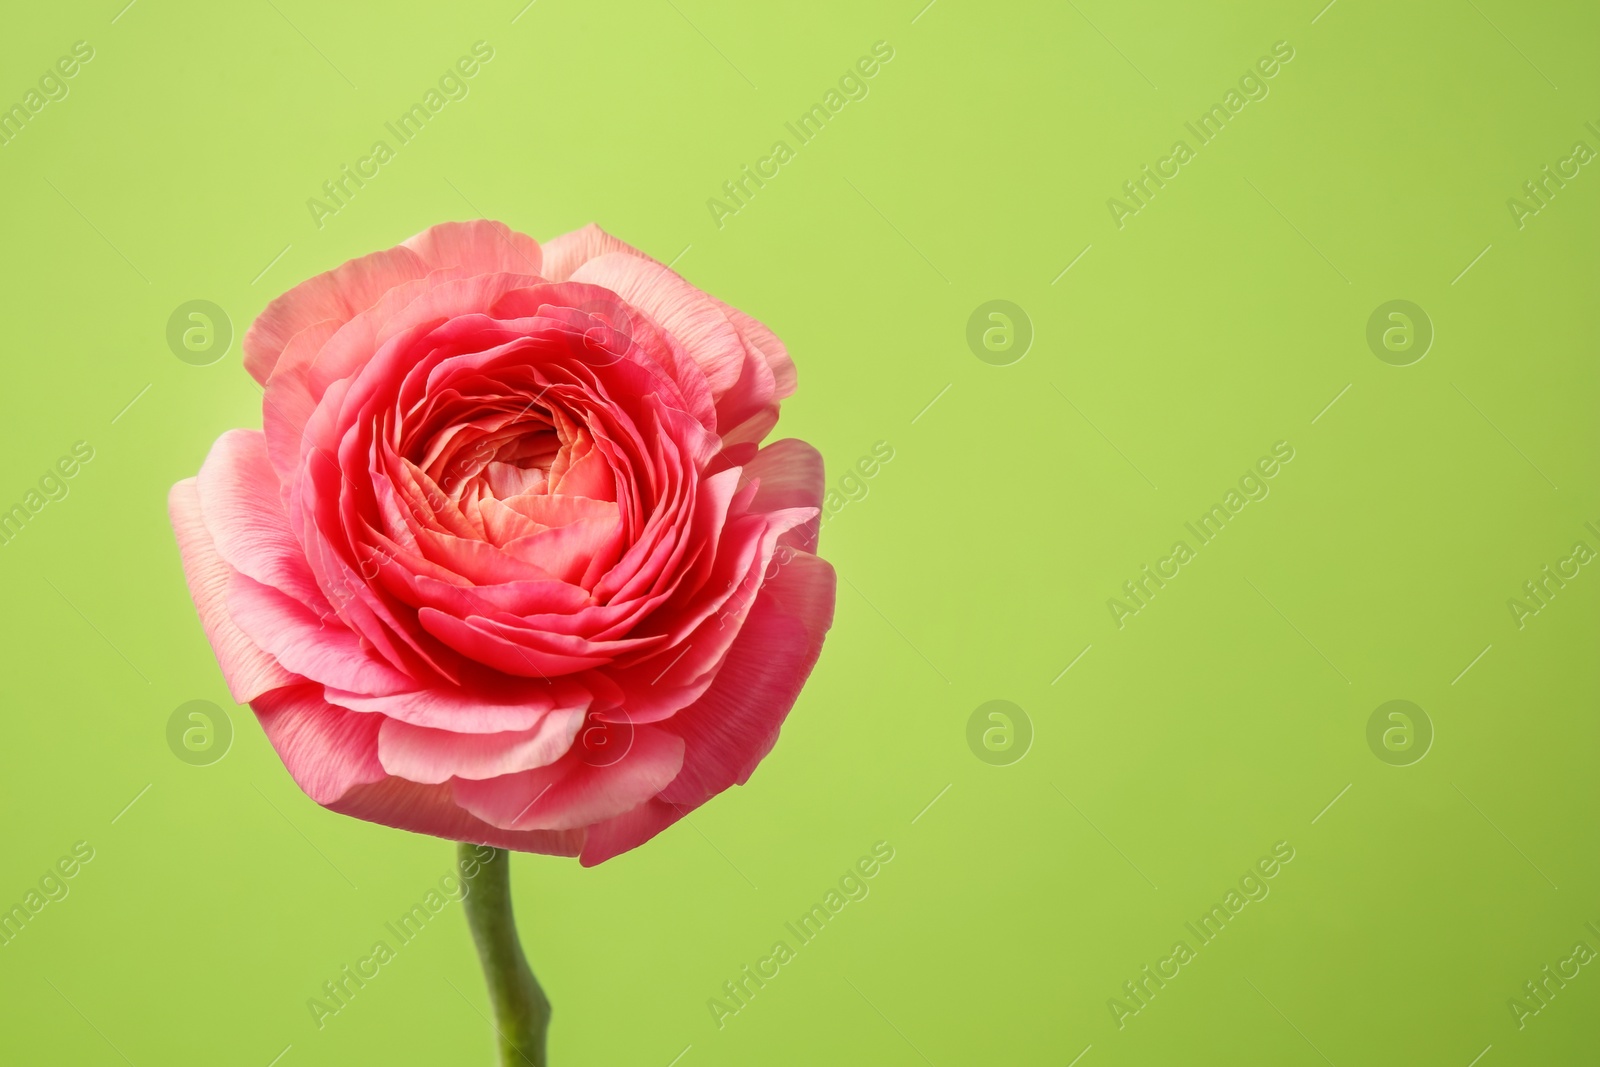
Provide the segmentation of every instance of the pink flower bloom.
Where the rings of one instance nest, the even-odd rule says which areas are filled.
[[[215,443],[198,476],[176,484],[168,501],[189,587],[234,699],[249,703],[296,783],[319,804],[351,816],[441,837],[600,862],[641,844],[728,786],[745,782],[772,745],[818,655],[833,614],[835,574],[815,553],[824,471],[817,451],[796,439],[760,446],[796,383],[792,361],[771,331],[594,226],[540,244],[495,222],[448,223],[300,284],[265,309],[243,340],[245,368],[264,386],[264,431],[230,430]]]

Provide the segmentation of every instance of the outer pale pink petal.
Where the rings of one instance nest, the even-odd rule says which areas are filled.
[[[622,253],[608,253],[581,265],[571,280],[607,287],[652,318],[683,346],[705,374],[715,400],[719,402],[739,382],[747,353],[732,324],[708,296],[656,261]]]
[[[267,736],[297,784],[316,802],[328,806],[356,786],[382,780],[386,775],[378,759],[378,733],[383,717],[346,711],[326,704],[319,685],[305,684],[266,693],[251,703]]]
[[[387,772],[412,781],[431,784],[445,782],[454,777],[477,780],[493,778],[548,765],[568,752],[585,718],[584,710],[549,712],[533,729],[498,733],[459,733],[449,730],[420,727],[391,719],[385,720],[379,735],[379,759]]]
[[[296,675],[338,688],[370,693],[396,693],[415,688],[415,681],[382,662],[337,616],[319,615],[313,609],[271,587],[236,572],[228,586],[228,610],[239,629]]]
[[[729,318],[745,344],[764,358],[774,378],[777,399],[786,398],[794,393],[797,383],[796,369],[784,345],[771,330],[758,320],[727,304],[717,300],[718,305]]]
[[[765,586],[709,690],[695,703],[660,725],[680,733],[688,747],[679,775],[652,802],[592,828],[580,861],[590,867],[643,843],[704,802],[734,784],[743,784],[775,743],[780,728],[818,656],[834,610],[835,578],[831,565],[807,553],[796,553]]]
[[[824,467],[822,457],[813,446],[797,439],[784,439],[766,446],[745,466],[740,482],[759,481],[759,490],[750,505],[750,511],[766,513],[783,509],[809,507],[820,508],[825,491]],[[819,524],[814,520],[790,530],[780,538],[779,544],[809,552],[815,552]]]
[[[746,348],[739,380],[718,399],[718,425],[736,429],[760,417],[762,413],[777,408],[775,381],[769,367],[759,354]]]
[[[317,397],[313,396],[306,381],[305,369],[343,324],[330,320],[323,320],[297,333],[281,351],[265,389],[263,401],[263,429],[269,455],[282,487],[289,485],[300,462],[301,433],[315,409]]]
[[[238,429],[226,432],[215,442],[198,476],[198,489],[207,527],[213,533],[217,549],[230,566],[261,583],[269,585],[321,612],[330,608],[307,563],[303,551],[288,524],[276,474],[268,458],[265,437],[258,431]]]
[[[404,246],[421,256],[432,268],[460,267],[474,274],[507,273],[526,275],[541,275],[542,255],[539,243],[499,222],[486,220],[438,224],[404,242]]]
[[[685,757],[683,739],[667,731],[647,726],[637,728],[626,756],[606,766],[593,766],[570,756],[562,763],[486,781],[454,780],[451,790],[459,803],[476,816],[495,825],[517,829],[573,829],[606,820],[642,804],[673,780]]]
[[[658,261],[607,233],[594,223],[553,239],[544,244],[544,276],[553,281],[565,281],[586,262],[609,253],[621,252],[652,262]],[[776,391],[775,399],[782,399],[793,394],[796,384],[795,367],[785,347],[772,331],[758,320],[713,297],[708,297],[728,318],[745,345],[762,358],[773,377]]]
[[[380,782],[356,787],[339,800],[326,806],[337,812],[375,823],[455,841],[463,841],[519,851],[574,857],[583,847],[584,831],[512,831],[493,826],[474,817],[453,802],[450,785],[427,785],[390,777]]]
[[[182,559],[185,576],[207,638],[212,647],[234,700],[243,704],[267,691],[299,680],[253,642],[234,623],[226,608],[227,589],[233,572],[218,554],[203,520],[196,479],[190,477],[174,486],[169,495],[169,512]]]
[[[587,261],[608,253],[621,252],[647,259],[651,258],[602,230],[598,225],[592,224],[552,239],[544,244],[544,278],[558,282],[568,280],[575,271]]]
[[[376,302],[390,289],[409,280],[425,276],[431,268],[419,255],[402,246],[355,259],[302,283],[275,299],[256,319],[243,339],[244,368],[260,383],[265,385],[282,351],[292,337],[303,329],[330,319],[342,325]]]

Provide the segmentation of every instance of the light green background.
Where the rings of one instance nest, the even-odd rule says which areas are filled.
[[[1108,3],[715,4],[707,0],[347,5],[106,0],[10,9],[0,41],[0,103],[18,99],[78,39],[96,56],[0,155],[5,212],[0,501],[9,506],[80,438],[96,457],[0,554],[5,708],[0,903],[15,903],[78,840],[96,856],[0,955],[0,1061],[29,1064],[489,1063],[486,996],[456,903],[319,1032],[305,1004],[447,872],[449,845],[331,815],[298,793],[246,710],[232,705],[195,619],[165,516],[165,495],[227,427],[260,425],[259,395],[232,351],[211,367],[180,363],[163,338],[173,308],[203,298],[227,308],[238,336],[269,299],[300,279],[449,219],[489,215],[542,239],[594,220],[774,327],[801,370],[780,431],[818,444],[834,481],[882,440],[896,455],[825,528],[822,547],[842,576],[834,632],[777,748],[755,777],[642,849],[587,872],[571,861],[518,855],[513,874],[527,948],[555,1004],[556,1064],[919,1064],[1577,1064],[1597,1061],[1600,967],[1590,964],[1519,1031],[1506,1002],[1600,923],[1595,764],[1599,578],[1590,564],[1519,630],[1506,602],[1600,523],[1595,312],[1600,176],[1588,165],[1519,231],[1505,202],[1600,123],[1596,12],[1580,3]],[[480,39],[495,59],[321,230],[304,203]],[[738,215],[717,229],[705,203],[881,39],[895,57]],[[1121,630],[1105,604],[1280,439],[1296,458]],[[1295,58],[1120,231],[1105,203],[1280,40]],[[721,1030],[707,1003],[880,839],[896,858]],[[1122,1030],[1106,1004],[1280,840],[1296,858]],[[192,768],[167,749],[167,716],[194,698],[226,705],[237,736],[221,763]],[[1421,304],[1437,334],[1422,362],[1393,368],[1367,350],[1367,316],[1392,298]],[[1021,362],[996,368],[967,350],[967,316],[991,298],[1026,308],[1037,336]],[[1437,735],[1421,763],[1390,767],[1367,748],[1368,715],[1395,697],[1423,706]],[[967,748],[968,715],[993,698],[1021,705],[1036,735],[1025,759],[997,768]]]

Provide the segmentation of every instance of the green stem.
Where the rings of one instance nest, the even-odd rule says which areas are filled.
[[[546,1034],[552,1009],[526,960],[517,935],[510,890],[510,856],[506,850],[494,849],[488,860],[483,859],[484,847],[460,842],[457,853],[463,873],[476,867],[476,873],[464,877],[467,892],[462,901],[488,986],[498,1036],[499,1062],[503,1067],[547,1067]]]

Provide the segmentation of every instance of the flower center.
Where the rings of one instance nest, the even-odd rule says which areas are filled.
[[[417,464],[457,507],[486,499],[505,500],[531,494],[543,495],[559,492],[561,479],[576,459],[589,451],[593,443],[586,429],[559,410],[530,403],[519,410],[479,413],[469,421],[454,423],[430,436]]]

